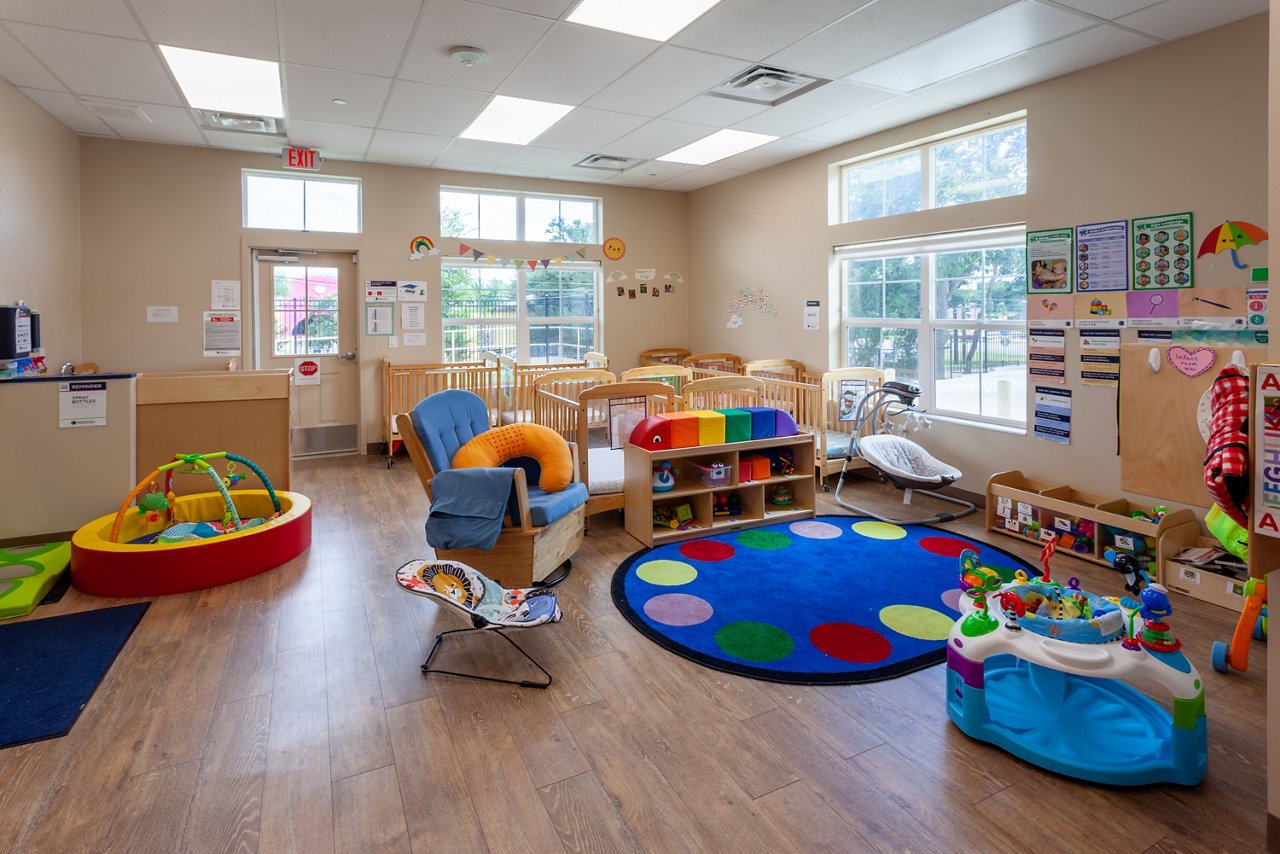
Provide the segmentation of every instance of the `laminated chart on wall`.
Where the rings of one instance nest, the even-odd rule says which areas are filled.
[[[1061,444],[1070,444],[1072,396],[1072,390],[1035,386],[1034,413],[1034,433],[1037,438]]]
[[[1029,298],[1037,294],[1070,294],[1073,289],[1073,228],[1060,228],[1026,232],[1026,257],[1028,266],[1027,291]]]
[[[1132,220],[1132,259],[1133,263],[1132,284],[1134,290],[1191,288],[1194,284],[1192,233],[1192,213],[1187,212],[1138,218]]]
[[[1080,377],[1085,384],[1116,387],[1118,385],[1120,368],[1120,331],[1116,329],[1081,330],[1080,343]]]
[[[1129,286],[1129,266],[1128,261],[1129,239],[1128,220],[1118,220],[1077,226],[1075,230],[1075,266],[1078,292],[1127,291]]]
[[[1280,368],[1258,366],[1257,394],[1253,404],[1252,425],[1262,425],[1261,440],[1257,442],[1258,458],[1253,466],[1254,474],[1253,492],[1255,505],[1252,509],[1255,533],[1280,538]]]
[[[203,353],[206,358],[213,357],[239,356],[241,352],[241,311],[208,311],[203,313]]]
[[[395,302],[366,302],[365,307],[365,336],[387,337],[394,335],[394,326]]]
[[[1065,329],[1074,327],[1075,304],[1073,294],[1053,294],[1051,295],[1028,295],[1027,300],[1027,324],[1029,329]]]
[[[1128,302],[1126,293],[1120,292],[1102,293],[1078,293],[1074,295],[1074,308],[1075,326],[1082,331],[1092,329],[1119,329],[1128,326]]]
[[[1065,383],[1065,331],[1060,329],[1031,329],[1028,333],[1029,344],[1028,353],[1029,375],[1033,380],[1043,382]]]

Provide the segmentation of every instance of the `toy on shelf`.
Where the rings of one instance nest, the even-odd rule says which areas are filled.
[[[147,475],[130,492],[116,512],[84,525],[72,538],[71,569],[73,584],[84,593],[107,596],[148,596],[197,590],[245,578],[282,564],[308,547],[311,537],[310,501],[300,494],[275,490],[263,471],[252,461],[231,452],[179,454]],[[175,495],[172,482],[175,471],[208,477],[215,491],[183,496]],[[245,477],[236,470],[239,464],[256,474],[264,489],[229,491]],[[226,474],[220,474],[211,463],[226,459]]]
[[[718,517],[729,517],[741,515],[742,513],[741,498],[735,493],[719,493],[714,496],[713,511],[713,516]]]
[[[963,616],[954,624],[948,640],[947,709],[950,718],[966,735],[992,743],[1038,766],[1084,780],[1113,785],[1143,785],[1165,781],[1193,786],[1203,778],[1207,767],[1207,738],[1203,684],[1196,669],[1183,655],[1167,621],[1172,612],[1166,590],[1155,583],[1140,592],[1138,601],[1100,596],[1081,589],[1076,578],[1064,585],[1048,576],[1033,580],[1020,570],[1007,584],[995,570],[983,566],[976,552],[965,550],[960,557]],[[1173,696],[1173,716],[1153,700],[1122,681],[1131,679],[1157,684]],[[1042,563],[1047,570],[1053,543],[1042,552]]]
[[[646,417],[630,433],[629,442],[651,452],[743,441],[779,438],[797,435],[799,431],[794,418],[785,411],[768,407],[745,407],[737,409],[668,412]]]
[[[775,505],[784,506],[789,506],[795,504],[795,497],[793,489],[789,484],[784,483],[780,483],[773,486],[770,491],[770,502]]]
[[[653,469],[652,488],[655,493],[669,492],[675,488],[675,479],[680,471],[669,461],[663,460]]]
[[[795,474],[794,455],[790,448],[783,448],[772,452],[770,456],[771,458],[770,469],[771,476],[790,476]]]
[[[692,508],[689,503],[675,505],[656,505],[653,510],[653,523],[655,527],[666,528],[674,530],[683,530],[693,527],[694,518]]]

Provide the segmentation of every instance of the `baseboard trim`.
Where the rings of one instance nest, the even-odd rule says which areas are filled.
[[[1266,843],[1268,854],[1280,854],[1280,817],[1268,812],[1266,824]]]

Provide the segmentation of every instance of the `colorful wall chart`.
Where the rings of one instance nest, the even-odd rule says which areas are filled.
[[[1033,379],[1043,382],[1065,383],[1065,329],[1031,329],[1029,333],[1029,345],[1028,352],[1029,374]]]
[[[1076,327],[1082,330],[1101,329],[1117,329],[1127,327],[1128,307],[1127,294],[1122,292],[1105,292],[1099,293],[1079,292],[1074,295],[1074,311]]]
[[[1120,329],[1093,329],[1081,331],[1080,358],[1080,376],[1085,385],[1118,386],[1120,365]]]
[[[1133,270],[1133,290],[1191,288],[1194,284],[1194,272],[1192,260],[1192,234],[1193,218],[1190,212],[1146,217],[1132,220]]]
[[[1070,443],[1071,423],[1072,393],[1070,389],[1058,389],[1040,386],[1035,386],[1034,431],[1036,438],[1066,445]]]
[[[1076,226],[1075,239],[1077,292],[1126,291],[1129,286],[1129,274],[1128,255],[1129,241],[1128,220],[1119,220]]]
[[[1062,294],[1071,293],[1073,289],[1072,243],[1073,228],[1060,228],[1026,232],[1028,273],[1027,282],[1028,294]]]

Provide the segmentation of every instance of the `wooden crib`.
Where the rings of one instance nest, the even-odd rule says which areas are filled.
[[[549,364],[522,364],[508,356],[498,356],[499,386],[499,424],[519,423],[534,420],[535,380],[546,374],[562,371],[584,370],[590,368],[586,361],[569,362]]]
[[[743,360],[737,354],[717,352],[715,353],[703,353],[693,354],[685,357],[683,364],[694,371],[695,378],[725,374],[742,374]]]
[[[684,359],[690,355],[690,351],[682,348],[667,347],[646,350],[641,352],[638,363],[640,367],[655,365],[682,365]]]
[[[672,386],[678,395],[685,385],[694,379],[692,369],[677,364],[662,364],[660,365],[645,365],[622,372],[619,376],[619,380],[623,382],[638,381],[654,381],[663,382]]]
[[[388,469],[394,464],[394,454],[402,442],[395,420],[397,414],[411,411],[418,402],[433,393],[448,389],[463,389],[474,392],[484,400],[489,409],[491,423],[497,424],[499,381],[499,366],[488,361],[441,364],[418,364],[394,365],[389,358],[383,357],[383,436],[386,449]]]

